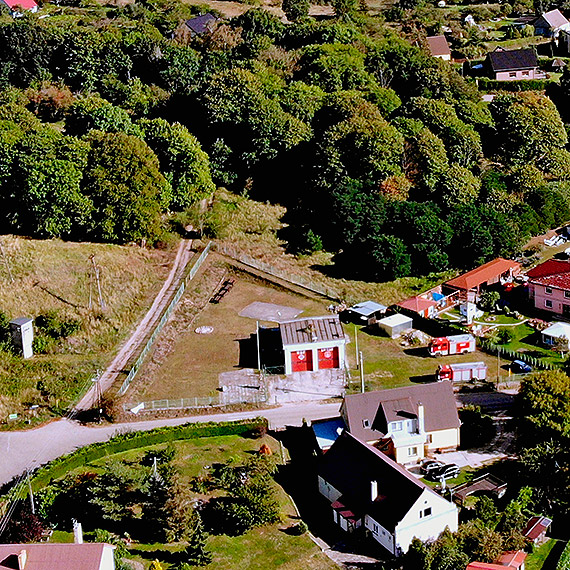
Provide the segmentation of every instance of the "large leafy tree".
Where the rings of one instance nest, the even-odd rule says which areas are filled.
[[[172,199],[170,205],[173,209],[183,209],[197,200],[209,195],[214,191],[215,187],[212,181],[208,156],[202,149],[199,142],[185,127],[178,123],[170,124],[163,119],[141,120],[139,125],[143,132],[144,139],[157,156],[160,164],[161,170],[172,187]]]
[[[163,209],[169,206],[170,198],[170,186],[160,171],[157,157],[148,146],[139,138],[121,133],[110,134],[92,130],[86,139],[91,146],[83,180],[84,193],[90,197],[94,206],[93,220],[94,224],[93,234],[94,238],[121,243],[145,239],[152,242],[160,236],[161,232],[160,216]]]

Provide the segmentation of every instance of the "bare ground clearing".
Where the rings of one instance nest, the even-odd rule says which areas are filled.
[[[184,296],[172,320],[165,328],[151,359],[125,398],[132,402],[165,398],[196,397],[214,395],[218,386],[219,373],[236,369],[240,364],[240,351],[239,340],[248,338],[256,329],[255,320],[239,316],[240,311],[255,301],[270,303],[303,309],[303,315],[317,315],[326,313],[327,302],[302,296],[232,267],[220,257],[212,255],[203,271]],[[231,275],[236,281],[234,287],[219,304],[208,303],[209,299],[223,279]],[[201,326],[210,326],[215,330],[210,334],[195,334],[195,329]]]

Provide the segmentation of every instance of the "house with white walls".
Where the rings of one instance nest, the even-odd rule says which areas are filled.
[[[360,440],[373,444],[401,464],[415,463],[426,457],[429,453],[456,450],[460,442],[460,423],[451,381],[441,382],[347,395],[344,400],[340,412],[348,431]]]
[[[318,473],[319,492],[330,501],[330,516],[344,531],[351,532],[363,527],[368,530],[373,538],[393,555],[398,556],[406,552],[415,537],[423,541],[437,538],[446,528],[456,532],[458,525],[458,510],[455,504],[440,496],[379,450],[344,431],[330,448],[319,460]]]
[[[294,372],[311,372],[326,369],[344,369],[345,361],[345,352],[346,338],[338,315],[325,316],[297,319],[280,323],[279,326],[284,354],[285,373],[290,374]]]

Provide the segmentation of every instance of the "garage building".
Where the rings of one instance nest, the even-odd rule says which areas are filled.
[[[327,369],[343,369],[345,364],[345,351],[346,339],[338,315],[298,319],[281,323],[279,326],[285,359],[285,373],[290,374],[294,372],[313,371]]]

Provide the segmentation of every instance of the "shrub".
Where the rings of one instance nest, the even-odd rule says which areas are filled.
[[[301,521],[291,527],[290,528],[290,533],[295,536],[300,536],[304,534],[308,531],[308,527],[304,521]]]
[[[79,320],[68,317],[61,317],[57,311],[48,311],[47,313],[38,315],[35,320],[36,327],[47,336],[55,339],[66,338],[77,332],[81,327],[81,323]]]

